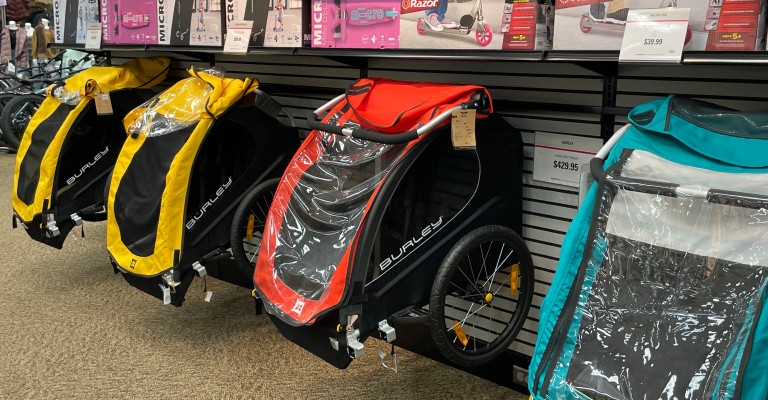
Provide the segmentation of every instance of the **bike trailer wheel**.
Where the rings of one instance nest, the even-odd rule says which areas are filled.
[[[534,276],[532,259],[522,239],[511,229],[497,224],[476,229],[457,242],[448,254],[439,269],[432,288],[429,306],[429,325],[435,343],[439,351],[451,362],[460,366],[471,367],[487,363],[507,349],[521,328],[527,316],[533,296]]]
[[[11,146],[17,150],[20,145],[21,139],[28,124],[34,114],[40,106],[44,98],[43,96],[32,94],[15,97],[7,102],[0,113],[0,129],[3,133],[5,141]]]
[[[234,259],[239,269],[248,277],[252,278],[254,273],[256,259],[258,255],[261,243],[262,235],[271,203],[280,180],[276,178],[261,183],[251,190],[242,200],[235,212],[230,233],[230,243]]]

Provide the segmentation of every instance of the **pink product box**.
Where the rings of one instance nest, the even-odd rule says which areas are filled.
[[[100,8],[102,28],[102,43],[107,44],[158,44],[157,0],[100,0]]]
[[[374,1],[360,0],[311,0],[311,47],[340,48],[399,48],[400,20],[400,0],[384,0]]]

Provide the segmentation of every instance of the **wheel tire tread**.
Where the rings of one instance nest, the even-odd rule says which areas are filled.
[[[466,367],[475,367],[489,362],[505,350],[513,341],[526,319],[532,299],[534,279],[533,265],[530,253],[521,237],[510,228],[498,225],[488,225],[473,230],[459,240],[447,254],[437,273],[430,296],[429,324],[433,339],[440,353],[448,359],[451,363]],[[465,256],[467,252],[486,240],[495,238],[509,239],[521,251],[520,274],[525,281],[522,287],[528,290],[520,296],[522,306],[516,309],[515,314],[524,311],[524,315],[515,321],[518,326],[495,348],[489,352],[476,356],[467,356],[457,353],[445,334],[445,320],[442,310],[443,303],[441,289],[449,284],[455,264]]]
[[[32,101],[36,101],[41,103],[44,98],[43,96],[32,94],[26,95],[18,96],[11,100],[4,106],[0,112],[0,129],[3,133],[5,142],[16,149],[18,149],[22,139],[13,134],[13,128],[11,124],[11,113],[15,106]]]

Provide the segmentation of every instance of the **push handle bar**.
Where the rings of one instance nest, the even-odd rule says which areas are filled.
[[[489,104],[487,96],[484,91],[478,91],[470,101],[451,108],[438,115],[419,128],[397,133],[390,134],[377,132],[358,128],[349,128],[323,123],[319,121],[318,115],[326,111],[337,104],[345,98],[345,94],[340,95],[308,115],[308,125],[311,129],[318,130],[334,134],[348,136],[354,138],[385,144],[400,144],[412,141],[429,132],[451,116],[452,112],[458,110],[467,109],[486,110]]]
[[[618,141],[631,126],[630,124],[627,124],[614,133],[611,137],[596,154],[594,158],[590,162],[590,172],[594,179],[599,180],[604,174],[604,160]]]

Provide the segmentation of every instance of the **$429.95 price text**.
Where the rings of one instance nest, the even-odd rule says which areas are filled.
[[[564,170],[579,171],[579,164],[577,163],[570,163],[563,161],[553,161],[553,164],[554,168]]]

